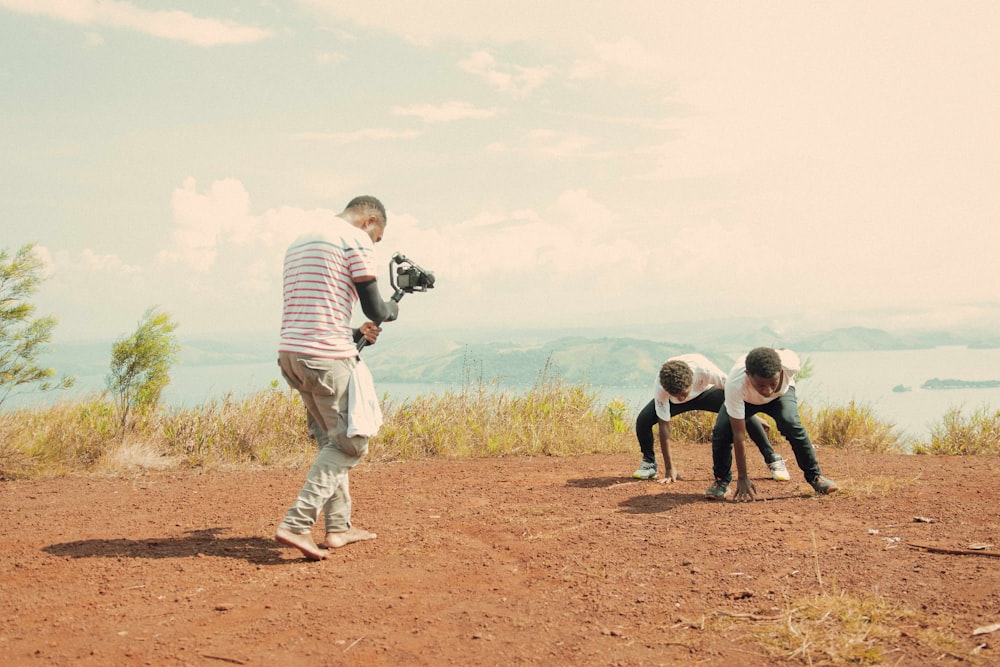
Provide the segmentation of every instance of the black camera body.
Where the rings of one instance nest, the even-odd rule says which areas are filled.
[[[433,272],[423,269],[401,254],[397,252],[393,257],[392,263],[395,267],[395,275],[390,268],[391,283],[397,294],[423,292],[434,287],[435,277]]]

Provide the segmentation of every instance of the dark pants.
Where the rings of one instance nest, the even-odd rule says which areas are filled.
[[[749,430],[749,421],[758,411],[773,417],[779,431],[790,443],[798,466],[803,472],[806,481],[810,482],[821,473],[812,442],[800,420],[796,396],[794,387],[790,387],[785,394],[772,401],[762,405],[745,403],[746,416]],[[715,478],[726,483],[731,483],[733,429],[727,410],[723,404],[718,414],[712,437],[713,469]]]
[[[653,426],[659,423],[655,408],[655,401],[651,400],[639,413],[636,422],[636,433],[644,461],[655,462]],[[678,404],[668,402],[671,418],[682,413],[694,410],[701,410],[716,413],[723,409],[724,397],[723,388],[711,387],[690,401]],[[747,432],[760,451],[766,463],[770,463],[777,459],[760,419],[756,417],[747,421]]]

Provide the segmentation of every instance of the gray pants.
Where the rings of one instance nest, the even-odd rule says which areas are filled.
[[[294,504],[286,514],[280,526],[294,533],[300,534],[309,533],[323,511],[327,532],[341,532],[351,528],[351,500],[349,490],[348,473],[368,451],[368,439],[360,436],[347,437],[348,388],[350,377],[357,363],[357,358],[327,359],[279,351],[278,364],[288,385],[298,391],[309,414],[311,433],[316,440],[319,448],[317,456],[307,474],[305,483]]]

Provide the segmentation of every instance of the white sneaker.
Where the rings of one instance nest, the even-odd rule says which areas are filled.
[[[768,467],[771,472],[773,481],[790,481],[790,476],[783,459],[779,454],[776,460],[768,464]]]
[[[632,476],[633,478],[646,480],[655,478],[657,475],[657,466],[656,462],[648,462],[643,460],[639,469],[634,472]]]

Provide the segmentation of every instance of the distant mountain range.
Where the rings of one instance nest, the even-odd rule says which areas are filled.
[[[377,345],[368,347],[362,353],[380,382],[459,383],[500,380],[514,384],[532,384],[542,371],[572,382],[585,382],[595,385],[640,385],[648,383],[664,360],[674,355],[691,352],[703,353],[726,371],[738,356],[758,345],[790,348],[806,356],[809,352],[920,349],[948,346],[1000,348],[1000,335],[929,332],[897,334],[878,329],[854,327],[804,334],[783,334],[767,327],[747,330],[721,328],[724,333],[686,342],[672,342],[629,337],[558,332],[478,332],[463,339],[451,334],[428,334],[391,336],[389,326]],[[273,362],[275,355],[275,337],[271,335],[231,337],[227,340],[212,338],[182,340],[180,363],[190,366]],[[108,372],[111,341],[105,343],[65,344],[55,347],[44,362],[69,375],[94,375]]]
[[[768,328],[707,338],[699,342],[680,343],[621,337],[602,337],[568,336],[540,342],[483,342],[462,344],[442,337],[417,337],[405,339],[384,339],[363,353],[380,381],[462,383],[468,381],[500,379],[507,383],[532,384],[543,370],[574,382],[582,381],[595,385],[639,385],[648,383],[668,357],[696,351],[713,360],[726,372],[739,356],[757,346],[787,347],[805,356],[810,352],[922,349],[953,345],[986,348],[1000,347],[1000,336],[991,339],[981,336],[965,337],[950,333],[893,334],[877,329],[854,327],[790,338]]]

